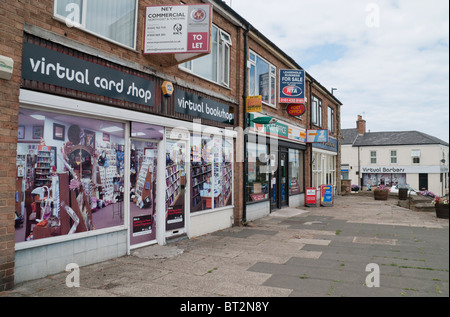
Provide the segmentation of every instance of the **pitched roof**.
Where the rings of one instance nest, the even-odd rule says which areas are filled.
[[[342,131],[345,138],[346,134],[350,135],[347,137],[351,138],[353,132],[349,132],[348,130],[356,130],[356,139],[353,145],[356,146],[377,146],[400,145],[417,145],[438,144],[448,146],[450,145],[446,142],[430,135],[421,132],[415,131],[405,131],[383,132],[374,132],[366,133],[363,135],[358,136],[357,129],[344,129]],[[347,130],[347,132],[343,132]]]
[[[343,129],[341,130],[342,138],[342,145],[353,145],[353,144],[358,136],[358,129]]]

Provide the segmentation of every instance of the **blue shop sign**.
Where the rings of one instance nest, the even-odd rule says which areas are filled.
[[[330,137],[328,142],[326,143],[314,143],[312,147],[317,148],[329,151],[336,152],[337,154],[338,150],[338,140],[334,138]]]

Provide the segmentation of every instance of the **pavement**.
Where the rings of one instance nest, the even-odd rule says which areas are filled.
[[[355,194],[337,197],[334,207],[300,208],[288,208],[275,212],[244,227],[235,227],[201,237],[181,241],[165,246],[157,245],[135,250],[131,255],[102,263],[80,268],[80,287],[70,287],[66,285],[67,272],[17,285],[13,291],[0,293],[0,297],[159,297],[215,298],[219,297],[244,298],[331,297],[449,297],[449,219],[437,219],[434,213],[417,212],[396,206],[397,200],[391,198],[387,201],[375,201],[372,197]],[[194,310],[202,307],[193,305]]]

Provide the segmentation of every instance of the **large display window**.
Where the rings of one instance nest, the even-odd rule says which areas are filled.
[[[123,212],[123,194],[125,123],[115,122],[20,108],[19,115],[19,130],[17,150],[17,164],[18,176],[16,186],[16,242],[30,241],[69,235],[124,225]]]
[[[298,150],[294,149],[289,149],[289,164],[288,168],[289,184],[289,195],[295,195],[304,192],[304,183],[303,176],[304,164],[303,151]]]
[[[191,213],[229,206],[233,205],[232,194],[233,170],[233,145],[231,141],[221,136],[207,136],[196,134],[191,134]]]
[[[255,202],[267,200],[269,199],[269,179],[271,167],[270,164],[271,162],[269,154],[269,146],[266,144],[248,143],[247,148],[247,160],[248,164],[247,179],[247,202]]]

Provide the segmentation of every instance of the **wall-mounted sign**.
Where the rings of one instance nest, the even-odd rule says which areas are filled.
[[[257,112],[261,112],[262,110],[262,96],[248,96],[247,99],[247,113]]]
[[[206,119],[214,121],[219,122],[230,124],[234,124],[234,119],[233,108],[225,104],[200,96],[177,89],[175,92],[175,103],[174,107],[176,113],[186,114],[198,118]]]
[[[154,105],[155,85],[154,81],[122,72],[115,69],[104,66],[46,48],[36,45],[28,43],[23,43],[22,76],[23,79],[31,80],[56,86],[107,97],[153,107]]]
[[[307,130],[307,143],[327,143],[329,140],[328,135],[329,137],[328,130]]]
[[[210,46],[212,15],[212,8],[210,4],[196,4],[194,5],[153,6],[146,7],[144,43],[144,54],[169,54],[192,53],[209,53],[211,48]]]
[[[260,118],[261,116],[260,114],[256,114],[250,113],[250,131],[256,132],[278,137],[285,140],[296,141],[302,143],[306,143],[306,129],[305,129],[291,125],[291,124],[279,121],[267,124],[260,124],[255,122],[256,118]]]
[[[304,104],[289,104],[286,110],[288,114],[294,117],[297,117],[302,115],[306,112],[306,108]]]
[[[301,70],[280,70],[280,81],[279,88],[280,86],[279,99],[279,103],[305,104],[305,71]]]

